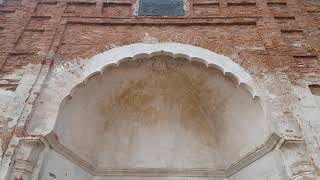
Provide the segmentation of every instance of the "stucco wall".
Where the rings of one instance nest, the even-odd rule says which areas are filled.
[[[262,158],[258,160],[253,164],[246,167],[234,175],[229,178],[229,180],[280,180],[288,180],[288,176],[286,174],[285,168],[281,158],[280,155],[279,151],[275,150]]]
[[[1,99],[0,130],[1,160],[0,179],[6,173],[19,140],[29,136],[25,128],[37,97],[44,81],[48,80],[55,67],[65,65],[65,69],[81,68],[84,61],[90,62],[92,56],[115,47],[136,43],[177,42],[202,47],[214,52],[230,57],[234,63],[238,64],[250,74],[260,87],[269,92],[265,95],[270,103],[268,107],[274,111],[268,115],[272,128],[284,139],[305,140],[312,157],[312,162],[320,175],[319,130],[319,108],[314,102],[308,88],[309,83],[320,84],[319,47],[319,8],[319,2],[315,0],[290,0],[278,2],[258,0],[249,3],[243,2],[232,2],[225,0],[209,3],[201,1],[186,2],[186,16],[179,18],[155,17],[135,17],[138,2],[134,0],[128,2],[116,1],[111,5],[101,0],[87,2],[87,0],[72,3],[67,0],[45,2],[38,0],[0,0],[0,64]],[[63,79],[67,79],[73,84],[71,74],[64,74],[61,79],[55,79],[62,87],[67,84]],[[47,117],[39,116],[37,123],[45,123]],[[47,126],[43,126],[34,131],[41,132]],[[80,76],[73,72],[73,76]],[[57,87],[45,84],[52,88]]]
[[[225,178],[211,177],[153,177],[127,177],[123,176],[105,177],[93,177],[72,163],[67,159],[53,151],[49,151],[43,167],[43,171],[41,173],[40,180],[52,180],[56,179],[67,180],[73,179],[86,180],[92,179],[99,180],[145,180],[149,179],[156,180],[220,180],[225,180]],[[234,175],[228,178],[231,180],[246,180],[250,179],[269,180],[287,180],[288,178],[286,174],[284,165],[282,164],[282,160],[278,151],[273,151],[273,152],[256,161],[256,163],[250,165]],[[52,178],[55,176],[57,178]]]
[[[73,92],[72,98],[67,98],[61,106],[54,132],[61,144],[87,161],[102,168],[198,168],[225,169],[251,151],[265,142],[270,135],[268,124],[259,100],[253,98],[251,93],[243,87],[238,87],[237,82],[233,82],[230,78],[224,76],[220,70],[206,67],[200,63],[189,63],[187,59],[180,58],[176,59],[163,55],[144,59],[137,59],[131,62],[124,62],[117,68],[110,68],[101,75],[95,75],[82,87]],[[241,136],[237,136],[239,132],[243,132]]]
[[[101,177],[97,177],[97,178],[93,180],[226,180],[223,178],[215,178],[211,177],[207,178],[195,177],[104,177],[106,178]]]
[[[45,155],[43,166],[42,165],[40,176],[40,180],[57,180],[55,179],[64,180],[88,180],[93,179],[93,177],[85,171],[77,166],[61,155],[55,152],[56,151],[49,150]]]

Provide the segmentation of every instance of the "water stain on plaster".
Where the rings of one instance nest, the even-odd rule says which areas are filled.
[[[59,128],[66,128],[73,123],[84,124],[94,130],[89,130],[84,138],[91,139],[97,139],[99,152],[93,157],[99,166],[108,167],[136,167],[145,166],[157,168],[171,166],[177,168],[193,167],[196,163],[196,167],[218,167],[224,168],[223,161],[219,146],[228,146],[234,142],[229,138],[227,143],[220,143],[225,141],[225,137],[229,137],[238,130],[234,128],[240,119],[232,116],[224,116],[235,106],[228,106],[224,103],[234,103],[233,96],[243,96],[251,102],[253,97],[248,93],[241,93],[238,86],[234,85],[232,81],[223,75],[219,70],[207,67],[203,64],[198,62],[191,62],[183,58],[175,58],[164,56],[155,56],[149,59],[143,58],[132,61],[121,61],[118,66],[111,66],[107,68],[96,78],[91,78],[86,85],[76,92],[65,109],[71,110],[74,114],[66,113],[59,122]],[[238,143],[237,147],[241,147],[243,140],[236,138]],[[90,153],[93,149],[89,149],[82,153]],[[65,139],[76,144],[70,137]],[[246,119],[247,115],[239,114],[242,118]],[[76,128],[73,124],[73,129],[81,128],[81,124]],[[70,131],[70,135],[75,136]],[[230,118],[225,122],[226,118]]]
[[[211,130],[204,113],[199,97],[192,93],[190,81],[187,76],[180,72],[177,72],[176,68],[183,65],[179,60],[177,64],[172,62],[172,60],[163,60],[163,57],[158,57],[151,60],[139,70],[146,73],[143,79],[136,80],[132,80],[123,87],[120,94],[115,97],[112,102],[102,106],[100,111],[105,119],[104,126],[104,130],[108,131],[120,121],[124,121],[131,120],[127,123],[134,123],[138,124],[138,127],[149,127],[158,126],[167,121],[176,121],[180,128],[184,129],[184,132],[193,137],[203,144],[209,146],[214,143],[207,139],[212,136]]]

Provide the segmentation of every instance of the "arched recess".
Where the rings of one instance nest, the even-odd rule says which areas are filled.
[[[28,134],[46,136],[49,143],[55,150],[94,176],[144,176],[146,172],[151,176],[165,175],[176,176],[183,176],[187,174],[194,176],[208,176],[227,177],[232,175],[272,150],[280,138],[271,131],[268,126],[267,116],[253,80],[247,72],[228,58],[199,47],[174,43],[164,43],[162,44],[136,44],[120,47],[97,55],[89,60],[79,60],[56,67],[50,76],[46,85],[40,95],[28,127]],[[130,152],[126,150],[129,146],[133,147]],[[149,122],[152,118],[156,122]],[[104,118],[110,119],[104,122]],[[180,144],[176,142],[185,142]]]

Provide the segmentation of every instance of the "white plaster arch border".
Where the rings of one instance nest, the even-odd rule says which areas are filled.
[[[60,104],[66,97],[70,97],[78,88],[86,84],[86,83],[92,76],[103,73],[108,67],[118,66],[122,62],[128,60],[133,60],[145,57],[151,57],[159,55],[167,55],[175,58],[182,57],[192,61],[201,62],[208,67],[218,69],[225,75],[236,81],[238,85],[243,87],[249,91],[253,98],[259,98],[259,91],[250,75],[245,70],[235,63],[229,58],[225,56],[217,54],[213,52],[203,48],[177,43],[169,43],[149,44],[138,43],[134,44],[118,47],[99,54],[87,60],[80,59],[56,66],[49,75],[47,81],[40,94],[27,128],[28,134],[33,135],[44,136],[48,134],[53,130],[55,122],[58,116]]]
[[[145,44],[139,43],[115,48],[97,55],[89,59],[79,59],[63,64],[58,65],[49,73],[46,81],[40,93],[27,126],[28,135],[46,137],[46,140],[55,151],[61,154],[78,166],[95,176],[106,176],[110,175],[117,176],[118,170],[114,171],[98,169],[82,159],[62,145],[52,134],[61,104],[67,99],[72,97],[73,93],[83,86],[93,77],[104,73],[107,69],[120,66],[122,62],[139,59],[144,57],[149,58],[160,55],[166,55],[175,58],[182,57],[190,61],[200,62],[209,68],[214,68],[220,70],[222,74],[229,77],[233,80],[240,86],[246,89],[252,96],[252,98],[257,98],[261,101],[259,92],[263,92],[255,84],[254,80],[245,70],[235,63],[229,58],[215,53],[206,49],[189,45],[173,43]],[[281,138],[276,134],[270,131],[270,136],[258,147],[249,152],[227,169],[223,171],[222,176],[227,177],[234,174],[263,156],[273,150]],[[192,174],[196,176],[220,176],[221,172],[209,170],[193,171]],[[128,172],[125,170],[119,170],[123,174],[132,175],[136,176],[144,174],[139,169]],[[183,170],[170,172],[174,176],[179,176],[186,173]],[[150,174],[157,176],[164,170],[153,170]]]

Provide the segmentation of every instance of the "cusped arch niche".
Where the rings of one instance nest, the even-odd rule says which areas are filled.
[[[146,53],[137,53],[130,57],[121,58],[114,63],[109,62],[99,71],[95,71],[98,63],[102,64],[103,55],[99,55],[84,68],[84,73],[93,72],[71,90],[69,95],[64,98],[60,106],[53,131],[46,136],[53,149],[67,158],[94,176],[188,176],[205,177],[210,176],[227,177],[237,172],[272,150],[278,141],[278,136],[270,132],[267,119],[259,97],[255,93],[250,76],[228,58],[197,48],[200,54],[198,57],[188,55],[188,53],[179,53],[177,46],[173,52],[162,48],[158,45],[150,48]],[[201,58],[201,51],[206,55],[209,59]]]

